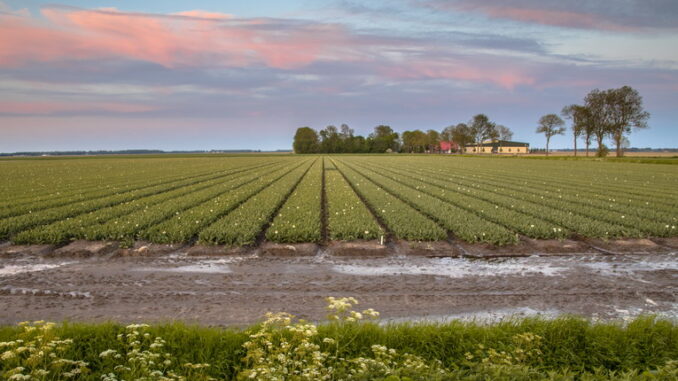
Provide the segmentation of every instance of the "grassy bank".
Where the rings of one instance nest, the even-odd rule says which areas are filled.
[[[668,361],[678,358],[678,323],[649,317],[639,318],[625,325],[614,323],[593,323],[581,319],[568,317],[552,320],[524,319],[490,325],[456,322],[441,324],[402,324],[381,326],[372,322],[351,322],[344,319],[332,323],[319,325],[309,334],[306,324],[280,320],[243,330],[212,328],[174,324],[127,328],[116,324],[61,324],[49,329],[49,335],[40,333],[40,328],[27,334],[26,327],[0,327],[0,342],[8,343],[21,338],[28,342],[26,335],[55,337],[72,340],[58,356],[63,359],[78,360],[87,362],[85,373],[74,379],[100,380],[102,375],[111,372],[115,364],[101,353],[112,350],[129,359],[133,350],[130,343],[138,342],[137,353],[152,350],[155,337],[161,337],[164,341],[158,353],[169,353],[171,362],[161,368],[164,374],[177,373],[196,380],[208,376],[218,379],[235,379],[239,372],[254,368],[253,355],[264,357],[278,354],[256,340],[270,341],[276,349],[286,340],[293,346],[283,353],[296,353],[295,345],[301,347],[307,343],[317,346],[317,351],[331,354],[320,365],[341,363],[350,364],[356,359],[367,361],[371,371],[353,379],[414,379],[509,379],[573,379],[587,374],[595,379],[670,379],[677,374],[677,366]],[[415,368],[403,358],[386,361],[373,349],[376,344],[395,350],[398,356],[407,353],[421,360],[428,368]],[[389,378],[373,368],[370,358],[390,364]],[[5,378],[10,380],[8,371],[17,365],[3,353],[1,363]],[[0,352],[12,350],[6,343]],[[297,330],[288,327],[302,327],[300,337]],[[347,369],[344,377],[352,377]],[[251,377],[251,372],[239,375]],[[254,379],[266,379],[260,374]]]

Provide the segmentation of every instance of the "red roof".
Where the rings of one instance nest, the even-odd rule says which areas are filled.
[[[440,149],[443,151],[445,151],[458,148],[458,144],[452,141],[441,141],[440,144]]]

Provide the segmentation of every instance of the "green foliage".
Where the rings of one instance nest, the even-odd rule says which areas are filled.
[[[246,178],[234,184],[227,181],[226,186],[230,186],[226,192],[222,192],[214,197],[206,199],[194,197],[192,204],[199,203],[197,205],[185,210],[175,211],[172,217],[150,227],[140,233],[140,238],[159,243],[177,243],[188,242],[198,235],[200,231],[228,213],[245,201],[257,194],[277,180],[294,169],[297,164],[280,166],[276,166],[273,170],[254,171],[248,174]],[[171,206],[176,209],[175,205]]]
[[[0,375],[7,380],[30,380],[63,379],[68,378],[75,379],[87,373],[89,364],[81,360],[68,359],[63,357],[68,348],[74,343],[72,339],[60,339],[54,332],[55,324],[42,321],[37,321],[33,323],[23,322],[19,324],[19,331],[11,341],[0,342]]]
[[[317,242],[321,240],[321,201],[323,166],[322,159],[317,159],[277,214],[266,232],[266,238],[271,241],[288,243],[303,242]]]
[[[609,154],[609,149],[605,144],[601,144],[597,150],[596,153],[596,157],[603,158],[608,156]]]
[[[310,167],[310,164],[305,164],[295,169],[249,199],[224,217],[218,220],[201,232],[199,238],[201,243],[214,245],[221,244],[236,246],[240,246],[253,244],[261,230],[268,222],[275,212],[293,190]]]
[[[335,164],[339,170],[353,186],[357,193],[361,195],[372,208],[375,214],[384,221],[387,226],[393,231],[397,238],[411,240],[432,241],[445,239],[447,235],[443,229],[425,216],[413,208],[375,184],[366,177],[337,161]]]
[[[256,167],[249,167],[224,173],[215,178],[190,184],[177,184],[167,187],[166,191],[113,206],[100,209],[68,219],[60,220],[48,225],[39,226],[30,230],[24,231],[14,236],[13,241],[17,243],[46,243],[59,244],[75,239],[132,239],[134,233],[142,229],[148,222],[163,218],[166,214],[181,210],[182,206],[210,199],[223,192],[224,187],[236,187],[245,182],[251,180],[251,172],[260,173],[270,172],[269,165],[265,165],[266,170],[262,170]],[[161,210],[166,210],[171,206],[171,211],[161,214]],[[121,229],[132,230],[127,233],[121,232]]]
[[[457,238],[470,242],[486,242],[501,245],[517,242],[516,234],[505,228],[473,214],[466,210],[449,203],[441,202],[437,194],[431,194],[424,191],[426,186],[403,177],[383,175],[372,170],[362,167],[362,171],[376,184],[391,192],[423,213],[429,216],[448,230],[453,232]],[[440,194],[444,195],[445,191],[443,189]],[[389,173],[385,170],[380,173]]]
[[[296,319],[287,313],[268,314],[264,323],[242,330],[199,327],[179,324],[152,326],[137,324],[122,326],[115,324],[79,324],[23,323],[16,327],[0,327],[0,373],[4,379],[93,380],[147,379],[151,380],[266,379],[310,380],[322,379],[371,380],[675,380],[678,372],[678,326],[676,322],[643,316],[626,324],[593,322],[573,317],[545,320],[537,318],[508,320],[490,325],[456,321],[439,324],[376,324],[370,321],[380,315],[372,309],[354,311],[357,301],[352,298],[328,298],[328,323],[319,325]]]
[[[325,179],[326,194],[327,200],[328,232],[330,239],[336,240],[379,239],[384,233],[372,215],[341,174],[330,160],[326,160]]]
[[[469,242],[486,242],[499,245],[515,243],[517,234],[540,239],[562,239],[570,237],[678,237],[678,178],[670,167],[629,162],[631,158],[595,159],[505,159],[410,155],[350,155],[325,158],[286,155],[261,157],[245,156],[204,158],[84,159],[7,161],[0,174],[15,179],[0,185],[0,238],[24,244],[41,243],[63,244],[76,239],[120,240],[124,245],[140,239],[158,243],[192,242],[200,235],[204,242],[238,245],[255,243],[268,225],[267,239],[282,242],[320,241],[324,215],[329,240],[378,239],[384,234],[375,218],[397,238],[416,240],[447,240],[448,234]],[[319,205],[323,194],[321,160],[326,163],[324,192],[327,205]],[[311,161],[317,159],[316,165],[292,193]],[[349,126],[342,126],[341,138],[352,136]],[[110,184],[105,183],[106,177],[99,173],[110,174]]]
[[[318,135],[316,131],[308,127],[302,127],[297,129],[294,137],[293,144],[294,152],[300,154],[313,153],[317,152],[319,144],[319,140]]]

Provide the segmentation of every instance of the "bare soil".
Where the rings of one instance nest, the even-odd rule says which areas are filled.
[[[574,314],[605,319],[627,319],[645,313],[654,313],[678,320],[678,252],[675,240],[643,240],[618,242],[546,241],[525,240],[516,246],[501,248],[448,242],[435,244],[399,242],[385,248],[375,242],[335,243],[321,247],[310,245],[263,245],[259,248],[233,249],[218,247],[155,245],[141,242],[128,249],[119,249],[116,244],[79,242],[68,250],[64,247],[0,245],[0,324],[12,324],[23,320],[150,322],[180,321],[220,326],[247,325],[258,321],[266,311],[286,311],[310,320],[323,320],[326,296],[352,296],[358,299],[362,308],[374,308],[382,313],[383,321],[474,319],[494,321],[513,316]]]

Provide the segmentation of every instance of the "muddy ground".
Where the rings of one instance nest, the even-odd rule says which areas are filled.
[[[493,321],[512,316],[577,314],[587,317],[607,319],[628,319],[643,313],[652,313],[678,320],[678,254],[674,242],[648,249],[636,245],[612,247],[593,242],[584,248],[577,244],[566,250],[545,250],[516,257],[500,250],[481,259],[484,248],[456,247],[447,258],[441,250],[415,255],[403,255],[403,250],[393,249],[376,256],[364,257],[333,255],[329,250],[300,250],[301,256],[272,256],[260,251],[216,255],[191,248],[171,248],[154,252],[143,246],[127,252],[104,245],[93,255],[81,252],[60,252],[50,247],[13,248],[9,246],[0,247],[0,324],[12,324],[23,320],[149,322],[180,321],[213,325],[245,325],[258,321],[266,311],[286,311],[310,320],[321,320],[324,316],[324,298],[328,296],[354,296],[361,302],[360,308],[372,307],[381,312],[383,321],[470,319]]]

